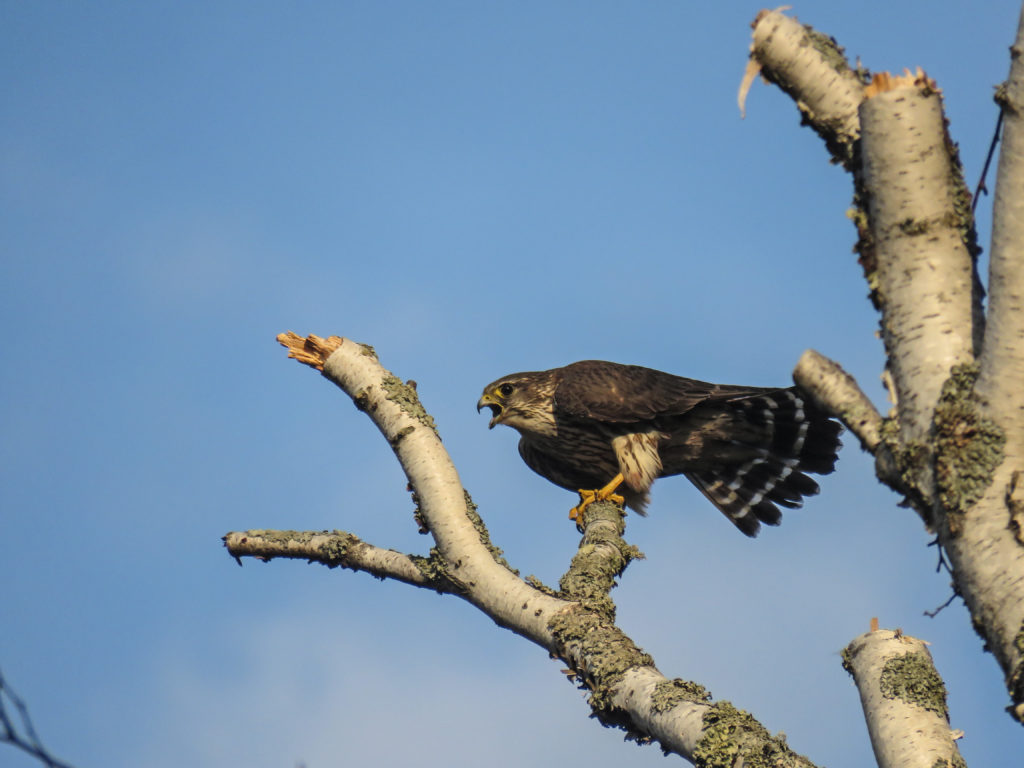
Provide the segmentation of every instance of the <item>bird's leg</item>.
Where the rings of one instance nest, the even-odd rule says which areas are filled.
[[[624,504],[624,497],[613,492],[625,481],[623,476],[620,472],[605,486],[596,490],[586,490],[582,489],[578,491],[581,500],[579,504],[570,510],[569,519],[577,520],[589,505],[598,501],[610,500],[617,504]]]

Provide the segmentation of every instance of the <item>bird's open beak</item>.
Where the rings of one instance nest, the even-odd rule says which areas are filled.
[[[478,413],[485,407],[489,407],[492,412],[492,417],[489,422],[489,429],[493,429],[494,425],[500,424],[504,409],[503,405],[493,396],[486,392],[480,399],[477,404],[477,409]]]

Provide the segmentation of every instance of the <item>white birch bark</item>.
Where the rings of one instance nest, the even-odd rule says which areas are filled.
[[[862,175],[877,264],[879,301],[883,308],[882,332],[888,353],[888,367],[895,383],[901,437],[904,444],[927,442],[938,396],[954,365],[972,361],[972,308],[973,260],[965,245],[955,207],[954,172],[946,146],[942,102],[936,87],[922,74],[895,78],[879,76],[860,107]]]
[[[859,691],[878,768],[952,768],[963,764],[948,718],[945,687],[935,669],[925,642],[888,630],[877,630],[858,636],[844,651],[844,664],[853,677]]]
[[[918,490],[911,498],[950,552],[955,577],[976,621],[995,639],[1011,692],[1021,688],[1020,573],[1018,563],[984,548],[1009,539],[994,532],[992,520],[1002,520],[1004,535],[1018,518],[1024,525],[1024,481],[1019,470],[1004,465],[1002,485],[964,473],[949,445],[972,423],[947,402],[961,395],[983,411],[1002,399],[1002,367],[1021,372],[1021,259],[1007,248],[998,277],[1005,315],[991,339],[997,350],[983,362],[982,397],[976,398],[973,379],[950,394],[951,370],[973,362],[981,327],[974,261],[951,144],[947,140],[938,90],[924,75],[881,79],[865,90],[860,71],[851,70],[835,42],[770,11],[759,15],[751,54],[767,77],[788,92],[840,162],[855,172],[862,210],[862,262],[883,317],[883,333],[898,401],[894,437],[853,382],[819,360],[810,360],[804,373],[819,369],[823,380],[802,382],[821,401],[833,403],[868,449],[891,458],[892,484]],[[369,347],[338,339],[307,354],[293,346],[293,356],[319,368],[369,415],[392,447],[420,501],[419,515],[438,546],[436,559],[405,555],[369,545],[342,531],[328,536],[256,531],[225,536],[231,554],[267,558],[306,555],[326,564],[346,566],[461,596],[501,624],[564,659],[576,680],[591,691],[591,706],[599,719],[702,765],[811,766],[750,716],[710,697],[698,684],[667,679],[614,623],[609,589],[630,558],[609,503],[595,504],[586,511],[584,540],[558,594],[521,580],[497,556],[415,391],[381,367]],[[929,768],[941,760],[960,766],[942,706],[940,712],[884,682],[893,658],[926,656],[891,636],[856,640],[849,649],[848,661],[860,688],[881,765],[914,765],[911,755],[930,755]],[[1021,176],[1008,161],[1005,176],[1010,208]],[[1003,518],[980,515],[986,500],[994,504],[1001,494]],[[887,649],[874,662],[876,640],[896,642],[904,653]],[[1007,101],[1019,105],[1019,93],[1009,87]],[[970,495],[962,492],[964,478],[975,482]],[[1024,419],[1020,405],[1006,419]],[[1020,246],[1019,235],[999,233]]]
[[[223,538],[230,554],[237,558],[302,558],[332,566],[342,566],[464,598],[505,628],[526,637],[566,663],[573,679],[589,690],[592,712],[603,724],[620,727],[638,741],[656,740],[664,750],[699,764],[722,765],[741,764],[767,756],[777,768],[814,768],[811,762],[791,750],[784,740],[773,736],[750,715],[724,701],[714,702],[699,684],[665,678],[646,654],[614,624],[614,606],[608,593],[636,551],[622,541],[624,512],[610,502],[593,503],[582,516],[583,539],[557,594],[521,579],[500,558],[472,507],[430,417],[418,400],[413,385],[404,383],[380,365],[372,348],[344,339],[280,335],[279,341],[290,349],[290,356],[319,370],[342,389],[375,423],[401,464],[419,502],[418,517],[436,543],[437,554],[430,557],[408,555],[373,546],[346,532],[249,531],[229,533]]]
[[[980,617],[987,644],[1000,661],[1006,675],[1017,718],[1024,723],[1024,117],[1024,9],[1012,48],[1010,74],[997,99],[1003,107],[1003,131],[993,203],[993,226],[989,273],[989,310],[976,390],[976,405],[985,425],[990,420],[1003,440],[1001,460],[983,497],[961,515],[956,536],[946,546],[957,566],[957,584],[973,614]]]
[[[798,381],[854,431],[875,455],[880,478],[905,496],[937,537],[950,563],[956,591],[966,602],[975,626],[1003,669],[1014,715],[1024,723],[1024,169],[1024,140],[1020,117],[1024,108],[1024,42],[1020,30],[1012,51],[1011,75],[1001,95],[1006,123],[994,211],[989,318],[983,316],[969,199],[953,141],[947,135],[939,87],[920,71],[899,76],[879,75],[864,89],[856,131],[844,123],[843,134],[860,136],[848,168],[853,172],[860,259],[880,317],[887,357],[887,377],[896,400],[891,419],[880,426],[881,440],[873,449],[875,418],[859,404],[856,390],[819,362],[803,360],[795,373]],[[821,100],[816,89],[791,72],[794,66],[820,70],[821,64],[755,28],[755,49],[771,82],[779,82],[805,115],[807,99]],[[840,102],[848,98],[846,84],[837,87]]]
[[[793,97],[804,118],[825,140],[836,161],[848,166],[853,156],[852,146],[861,133],[857,111],[863,96],[863,85],[857,72],[849,67],[838,44],[831,38],[801,24],[797,20],[777,11],[761,11],[754,21],[751,49],[751,61],[756,63],[756,72],[760,72]],[[745,93],[745,87],[740,96],[741,110]]]
[[[987,328],[978,387],[979,392],[1005,412],[1004,417],[1015,417],[1018,436],[1024,431],[1018,428],[1024,425],[1024,387],[1019,385],[1024,379],[1024,9],[1022,11],[1016,39],[1011,49],[1011,66],[1009,76],[998,98],[1004,107],[1002,135],[993,203],[993,222],[988,285],[989,305]],[[1018,457],[1024,437],[1020,437],[1014,448]]]

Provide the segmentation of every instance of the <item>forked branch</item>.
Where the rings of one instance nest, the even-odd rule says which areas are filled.
[[[768,758],[771,766],[813,768],[812,764],[771,734],[751,716],[725,701],[711,703],[710,694],[697,683],[664,678],[652,661],[615,623],[615,606],[609,594],[618,576],[639,553],[621,539],[625,528],[623,509],[608,501],[590,504],[579,522],[584,538],[557,591],[518,577],[494,546],[438,437],[433,420],[420,403],[412,382],[403,382],[381,366],[371,347],[337,337],[301,337],[288,333],[278,337],[293,358],[316,369],[344,390],[376,424],[404,469],[418,504],[416,518],[436,543],[429,556],[408,555],[371,545],[347,532],[246,531],[226,534],[224,540],[231,556],[262,559],[301,558],[333,567],[340,566],[457,596],[475,605],[499,624],[533,641],[566,664],[573,679],[588,692],[593,714],[605,725],[620,727],[637,742],[657,742],[663,749],[700,764],[726,765]]]
[[[1024,232],[1019,191],[1024,185],[1024,157],[1019,105],[1024,102],[1024,14],[1013,49],[1011,75],[999,98],[1008,120],[1017,120],[1001,156],[999,182],[1006,194],[996,196],[989,323],[983,313],[977,246],[969,194],[955,145],[948,134],[940,87],[919,69],[901,75],[856,73],[835,57],[839,46],[779,12],[762,12],[756,21],[751,55],[768,80],[781,86],[852,175],[854,194],[852,217],[858,232],[856,248],[881,325],[887,358],[885,376],[896,403],[891,415],[880,422],[855,385],[815,358],[804,358],[794,376],[848,426],[875,456],[880,478],[901,493],[937,537],[951,565],[956,591],[965,600],[976,628],[1003,668],[1014,715],[1024,723],[1024,548],[1014,531],[1017,479],[1024,474],[1024,304]],[[830,66],[839,74],[835,100],[822,99],[815,78],[792,73],[822,71]],[[854,124],[848,108],[816,108],[810,116],[806,104],[848,104],[852,94],[858,105]],[[789,39],[805,40],[794,48]]]

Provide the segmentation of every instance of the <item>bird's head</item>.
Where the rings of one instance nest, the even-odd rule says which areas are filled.
[[[552,409],[552,388],[545,373],[523,373],[508,375],[486,386],[477,404],[478,412],[485,407],[490,408],[492,416],[489,422],[489,429],[501,423],[522,431],[543,432],[549,424],[553,426]]]

